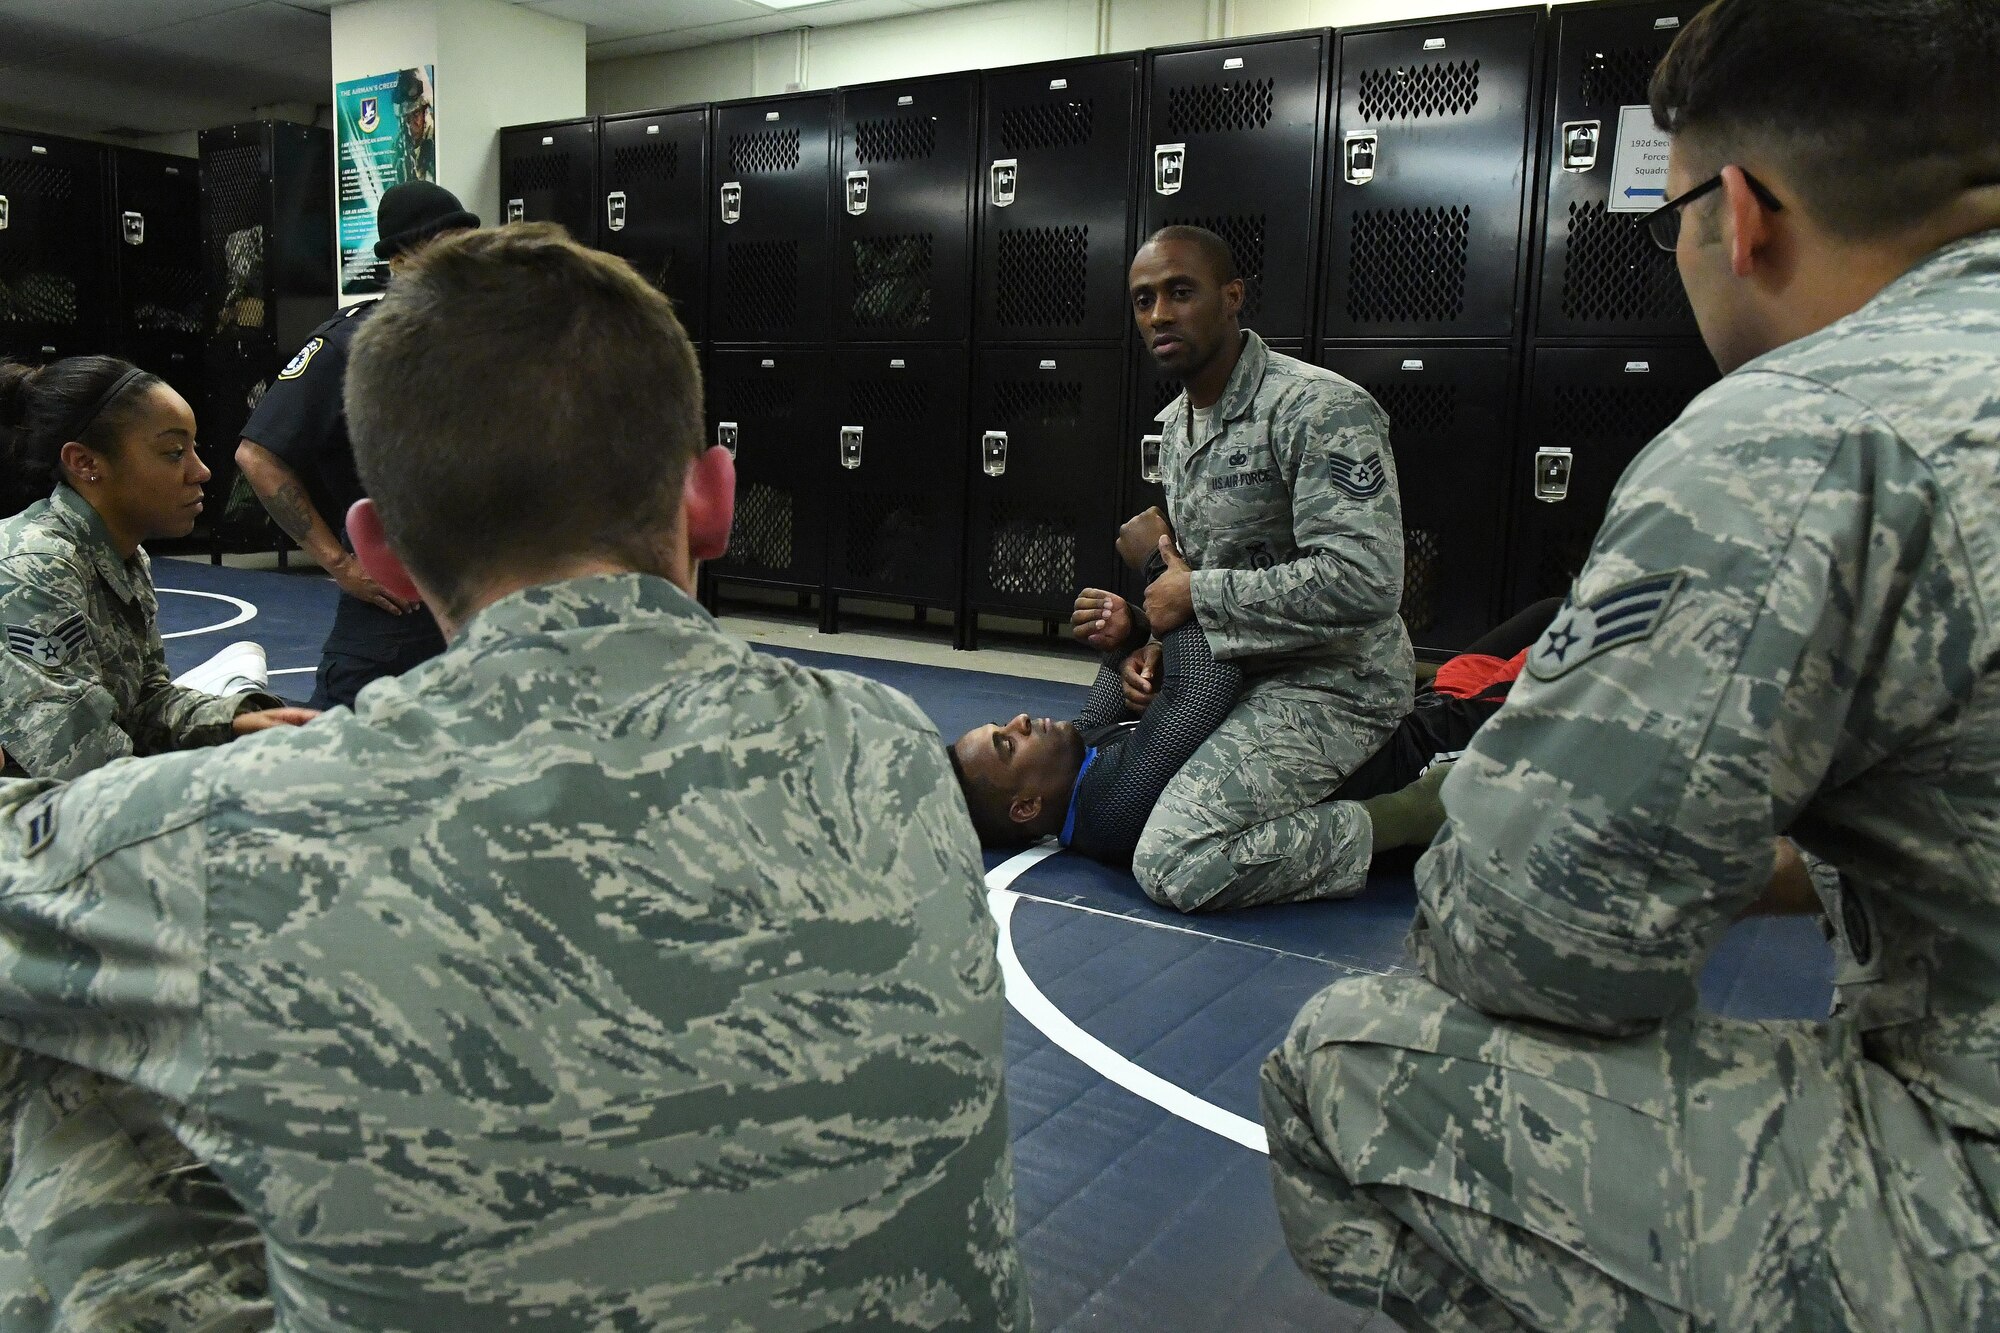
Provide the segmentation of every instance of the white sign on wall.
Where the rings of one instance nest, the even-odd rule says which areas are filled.
[[[1645,213],[1667,202],[1667,172],[1670,137],[1657,127],[1649,105],[1621,107],[1619,116],[1608,207],[1612,213]]]

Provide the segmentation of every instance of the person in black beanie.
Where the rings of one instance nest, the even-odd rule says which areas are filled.
[[[403,600],[374,581],[358,564],[345,536],[345,518],[352,505],[364,496],[348,436],[342,393],[349,343],[376,304],[371,301],[349,307],[315,330],[274,381],[244,427],[235,458],[245,477],[277,524],[330,574],[342,592],[317,672],[311,706],[322,709],[351,704],[362,687],[374,679],[400,674],[442,651],[444,641],[430,612],[420,603]],[[386,261],[392,277],[420,247],[443,235],[481,225],[452,192],[430,181],[406,181],[385,191],[377,207],[377,257]]]

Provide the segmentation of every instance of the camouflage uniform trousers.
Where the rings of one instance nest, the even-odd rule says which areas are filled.
[[[1363,977],[1337,982],[1309,1003],[1263,1069],[1263,1102],[1279,1213],[1293,1254],[1309,1277],[1342,1300],[1383,1310],[1405,1328],[1445,1330],[1697,1330],[1734,1333],[1991,1329],[2000,1311],[1976,1308],[2000,1246],[1911,1245],[1907,1210],[1882,1182],[1859,1090],[1889,1076],[1863,1061],[1852,1029],[1838,1023],[1740,1022],[1689,1014],[1644,1037],[1614,1040],[1489,1018],[1419,977]]]
[[[1160,904],[1191,913],[1301,900],[1349,898],[1364,885],[1373,839],[1361,806],[1327,799],[1393,733],[1397,718],[1391,713],[1358,712],[1348,694],[1326,683],[1317,671],[1275,674],[1249,682],[1231,712],[1167,785],[1143,832],[1134,855],[1134,874],[1147,894]]]
[[[220,1184],[171,1134],[145,1094],[77,1067],[0,1047],[0,1086],[12,1090],[0,1156],[0,1333],[196,1333],[242,1333],[271,1328],[273,1318],[260,1234]]]

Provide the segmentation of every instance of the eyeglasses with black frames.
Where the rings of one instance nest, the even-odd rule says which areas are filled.
[[[1636,220],[1657,246],[1668,253],[1676,253],[1686,206],[1721,188],[1725,178],[1719,174]],[[1748,187],[1763,206],[1773,212],[1782,211],[1784,206],[1764,185],[1746,171],[1742,174]]]

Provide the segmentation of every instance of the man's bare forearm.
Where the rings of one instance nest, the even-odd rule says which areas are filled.
[[[332,569],[348,557],[331,527],[315,507],[297,475],[268,450],[247,439],[240,442],[235,454],[239,467],[264,507],[281,529],[324,568]]]

